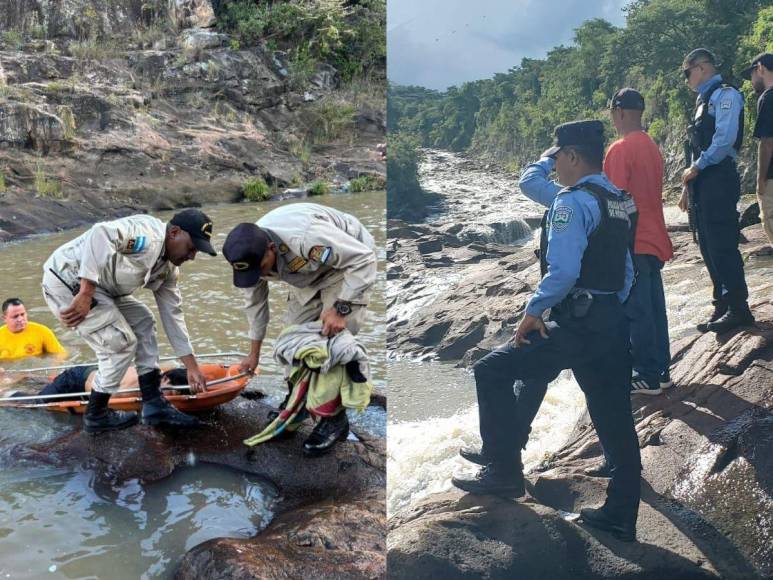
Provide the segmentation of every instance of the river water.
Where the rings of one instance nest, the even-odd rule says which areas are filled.
[[[387,494],[389,514],[414,504],[429,495],[451,489],[451,475],[474,472],[475,467],[458,456],[460,446],[480,444],[474,381],[470,372],[450,364],[427,360],[410,360],[390,352],[389,371],[390,396]],[[427,220],[431,225],[465,224],[465,229],[484,231],[492,224],[530,219],[542,213],[542,208],[518,192],[517,179],[488,171],[453,153],[430,150],[420,168],[420,181],[425,189],[442,194],[443,202]],[[585,409],[584,398],[570,371],[566,371],[550,385],[544,402],[533,424],[529,442],[523,456],[526,471],[562,446]],[[702,263],[689,264],[676,262],[668,263],[663,272],[672,342],[693,332],[695,324],[707,317],[711,295],[707,274]],[[747,260],[746,269],[751,301],[770,294],[773,266],[770,257]],[[398,295],[398,317],[390,310],[390,321],[408,318],[420,308],[432,302],[433,292],[406,292],[391,280],[387,285],[387,295],[390,299]],[[448,290],[461,276],[461,270],[451,267],[426,269],[421,282]],[[667,223],[685,223],[686,217],[675,207],[666,207],[665,211]],[[533,232],[524,239],[511,241],[514,246],[526,243],[537,233]]]
[[[49,440],[80,427],[80,418],[46,412],[0,409],[3,428],[0,438],[0,578],[170,578],[185,551],[213,537],[250,537],[267,526],[273,517],[277,493],[273,485],[254,476],[221,467],[199,464],[179,469],[168,479],[144,486],[135,481],[104,489],[94,485],[93,474],[84,467],[69,471],[32,465],[23,467],[9,457],[12,445]],[[196,353],[245,352],[249,347],[240,291],[232,286],[231,268],[220,254],[213,258],[201,255],[181,268],[181,287],[187,324]],[[72,331],[65,330],[47,309],[40,292],[42,264],[56,247],[85,231],[85,227],[0,246],[0,296],[18,296],[26,302],[30,320],[46,324],[54,330],[69,353],[68,363],[93,361],[93,354]],[[372,381],[376,389],[386,389],[386,369],[384,317],[385,197],[383,192],[321,196],[312,200],[356,215],[376,238],[378,246],[379,273],[370,308],[360,336],[370,353]],[[288,292],[282,284],[271,284],[270,303],[272,318],[263,350],[260,375],[252,379],[248,388],[265,392],[269,403],[278,404],[285,394],[280,370],[271,357],[272,341],[279,334]],[[214,246],[219,251],[230,229],[242,221],[254,222],[266,212],[287,202],[267,202],[258,204],[227,204],[203,207],[215,224]],[[354,424],[380,437],[386,434],[386,412],[372,406],[361,415],[349,415]],[[58,364],[50,358],[31,358],[0,365],[18,369]],[[162,356],[173,356],[159,323],[159,339]],[[151,291],[141,291],[134,295],[156,311]],[[157,217],[167,220],[174,212],[160,212]]]

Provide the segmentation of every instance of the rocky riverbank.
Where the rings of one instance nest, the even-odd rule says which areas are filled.
[[[636,544],[624,544],[572,520],[567,513],[602,503],[607,480],[588,477],[583,471],[602,460],[598,440],[586,414],[558,449],[527,475],[529,500],[518,502],[451,491],[433,495],[394,513],[389,517],[388,568],[391,578],[772,578],[773,504],[773,396],[773,303],[770,298],[771,249],[758,223],[744,227],[742,247],[757,325],[721,336],[696,334],[694,326],[709,308],[709,286],[697,245],[693,242],[682,215],[674,208],[665,208],[676,257],[663,269],[672,338],[672,374],[676,387],[656,397],[634,397],[632,401],[642,455],[642,503]],[[486,193],[451,192],[441,213],[419,224],[393,220],[388,223],[389,347],[394,356],[437,359],[467,366],[509,338],[540,278],[531,235],[523,225],[534,227],[534,219],[522,207],[517,218],[497,186],[488,211],[480,211]],[[440,192],[452,187],[448,174],[439,178]],[[473,173],[488,170],[478,162],[467,160]],[[457,211],[461,205],[479,207],[477,212]],[[520,232],[505,242],[501,232]]]
[[[578,512],[580,507],[603,503],[606,480],[586,476],[582,470],[601,461],[598,439],[587,418],[581,420],[567,442],[548,462],[528,474],[530,499],[522,503],[452,492],[430,498],[390,518],[388,566],[392,578],[537,578],[770,578],[773,574],[772,552],[773,474],[773,364],[773,303],[754,303],[757,326],[719,337],[712,334],[689,337],[674,345],[674,362],[671,373],[677,387],[660,396],[632,400],[642,455],[642,501],[635,545],[621,543],[603,533],[563,519],[563,512]]]
[[[339,443],[330,454],[312,460],[303,456],[301,447],[312,426],[306,424],[294,439],[272,442],[249,449],[241,443],[244,439],[260,431],[269,422],[266,416],[271,408],[261,402],[238,398],[203,417],[208,425],[193,432],[164,431],[140,426],[94,438],[77,429],[52,441],[33,445],[18,445],[8,450],[4,464],[11,467],[19,463],[30,467],[41,464],[70,469],[83,465],[93,471],[95,488],[107,489],[133,479],[146,484],[167,477],[177,468],[192,461],[217,464],[264,477],[277,487],[281,495],[276,518],[266,530],[249,540],[218,539],[196,546],[185,556],[177,572],[177,578],[244,578],[293,576],[292,570],[307,572],[313,565],[318,577],[354,578],[384,576],[386,526],[385,503],[385,441],[357,432],[357,440]]]
[[[287,55],[263,45],[243,49],[237,40],[215,30],[216,14],[209,0],[177,0],[167,3],[119,2],[104,0],[49,2],[0,0],[0,12],[9,16],[0,25],[0,241],[136,212],[242,200],[247,180],[263,180],[275,192],[302,197],[313,180],[324,180],[334,188],[362,175],[384,179],[385,164],[374,151],[385,134],[385,100],[382,81],[342,85],[338,71],[322,63],[302,85],[289,73]]]

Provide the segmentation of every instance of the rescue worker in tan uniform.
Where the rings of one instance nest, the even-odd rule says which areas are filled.
[[[175,352],[187,369],[188,381],[194,393],[204,391],[205,379],[195,359],[182,312],[182,298],[177,283],[179,265],[194,258],[198,250],[216,256],[210,241],[212,230],[212,221],[200,210],[188,209],[178,213],[167,223],[149,215],[137,215],[96,224],[83,234],[55,250],[45,263],[42,286],[45,299],[51,311],[84,340],[97,356],[98,368],[84,418],[85,432],[96,433],[125,428],[138,422],[136,413],[109,410],[108,402],[132,362],[136,364],[142,396],[142,422],[150,425],[193,426],[200,424],[198,419],[178,411],[161,395],[158,345],[154,317],[150,309],[130,294],[143,286],[153,292],[165,332]]]
[[[242,370],[254,371],[258,366],[262,344],[269,320],[268,281],[284,281],[291,287],[285,320],[286,325],[305,323],[320,320],[323,324],[322,335],[332,336],[346,328],[356,335],[365,317],[369,291],[376,279],[377,263],[374,238],[355,217],[326,206],[310,203],[294,203],[272,210],[255,223],[238,224],[229,234],[223,247],[223,254],[234,269],[234,285],[243,289],[251,343],[250,353],[242,362]],[[345,439],[348,433],[348,420],[344,411],[335,416],[322,419],[304,444],[304,452],[309,455],[318,455],[328,450],[339,440]]]

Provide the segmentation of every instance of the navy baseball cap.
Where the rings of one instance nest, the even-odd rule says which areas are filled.
[[[562,147],[574,145],[588,147],[600,147],[602,151],[605,143],[604,132],[604,126],[602,122],[597,120],[583,120],[562,124],[555,128],[555,144],[541,155],[544,157],[555,157]]]
[[[639,110],[643,111],[645,108],[645,104],[643,96],[637,90],[627,87],[619,90],[615,93],[610,101],[609,108],[613,109],[617,108],[629,110]]]
[[[211,238],[213,231],[213,225],[211,219],[205,214],[199,210],[195,209],[186,209],[172,216],[170,224],[178,226],[189,234],[197,250],[213,256],[217,255],[211,244]]]
[[[256,285],[261,277],[261,262],[271,240],[266,232],[253,223],[239,223],[228,235],[222,250],[223,255],[233,268],[233,285],[240,288],[248,288]]]
[[[773,53],[760,53],[752,60],[750,65],[740,73],[741,77],[746,79],[750,79],[753,70],[758,64],[762,64],[767,70],[773,71]]]

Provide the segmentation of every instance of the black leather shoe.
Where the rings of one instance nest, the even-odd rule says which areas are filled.
[[[456,487],[469,493],[484,495],[495,495],[513,498],[518,498],[525,495],[525,485],[522,470],[518,469],[512,469],[505,471],[493,464],[489,464],[480,468],[476,475],[468,476],[452,477],[452,484]]]
[[[600,477],[609,478],[612,476],[610,466],[605,462],[597,466],[588,468],[583,471],[584,474],[591,477]]]
[[[118,411],[112,410],[108,408],[108,403],[111,395],[106,393],[91,391],[86,411],[83,418],[84,430],[86,433],[95,434],[127,428],[137,423],[138,419],[136,412]]]
[[[142,409],[141,416],[143,424],[154,426],[181,427],[197,427],[202,425],[201,421],[197,418],[179,411],[160,393],[160,371],[156,369],[137,377],[142,395]]]
[[[731,308],[722,316],[715,321],[711,322],[707,325],[708,330],[717,333],[723,333],[738,327],[750,325],[754,323],[754,318],[751,312],[748,308]]]
[[[695,327],[699,332],[704,333],[709,331],[708,325],[716,321],[726,314],[728,310],[728,306],[722,303],[718,303],[714,305],[714,310],[708,321],[699,324]]]
[[[319,456],[329,451],[334,446],[336,442],[345,440],[348,436],[349,432],[349,425],[347,416],[345,410],[337,415],[321,419],[303,445],[303,451],[305,455],[313,457]]]
[[[463,458],[469,461],[478,465],[484,466],[490,462],[490,459],[488,459],[481,449],[476,448],[472,447],[462,447],[459,451],[459,455]]]
[[[636,532],[635,523],[623,522],[618,518],[614,518],[608,515],[604,508],[584,508],[580,510],[580,514],[581,520],[589,526],[608,532],[621,541],[632,542],[636,540],[635,534]]]

